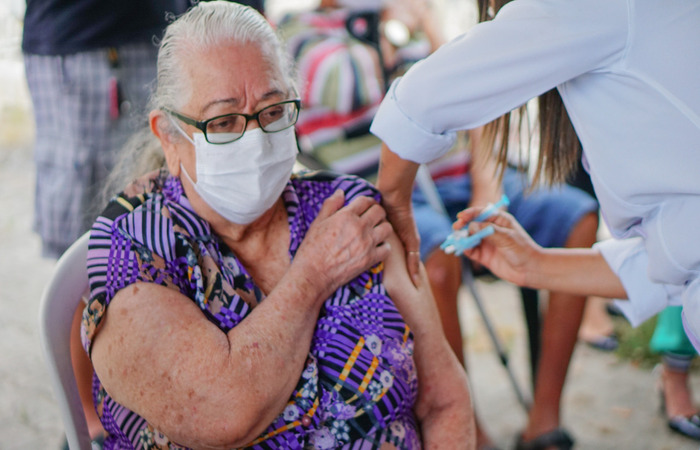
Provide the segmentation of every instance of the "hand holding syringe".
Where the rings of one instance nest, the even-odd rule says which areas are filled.
[[[479,245],[482,239],[494,233],[494,226],[489,226],[469,236],[468,224],[461,229],[450,234],[440,247],[446,254],[461,254],[465,251]],[[509,201],[505,193],[498,202],[490,205],[472,221],[477,222],[485,220],[492,215],[501,207],[508,207]]]

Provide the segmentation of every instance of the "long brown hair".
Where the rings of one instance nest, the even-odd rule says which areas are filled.
[[[543,182],[548,185],[565,182],[570,175],[576,170],[581,151],[581,146],[560,95],[555,87],[538,97],[538,117],[540,137],[540,141],[537,165],[533,173],[532,188]],[[506,114],[485,125],[479,151],[496,151],[500,177],[507,163],[509,136],[511,121],[511,112]],[[480,15],[480,22],[491,20],[499,10],[503,6],[512,0],[478,0]],[[530,130],[525,130],[526,124],[523,120],[526,114],[526,104],[519,108],[520,112],[517,127],[518,133],[522,135]],[[520,160],[529,160],[529,150],[520,147]],[[528,155],[522,155],[526,150]]]

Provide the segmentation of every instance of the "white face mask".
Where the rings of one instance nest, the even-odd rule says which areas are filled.
[[[181,164],[182,171],[203,200],[220,215],[234,223],[245,225],[254,221],[270,208],[281,195],[291,175],[297,152],[295,133],[293,127],[273,133],[265,133],[259,128],[246,131],[240,139],[227,144],[212,144],[206,141],[203,133],[193,133],[193,140],[176,125],[177,129],[195,146],[197,183],[194,182]]]

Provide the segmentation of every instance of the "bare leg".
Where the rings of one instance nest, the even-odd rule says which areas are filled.
[[[529,414],[527,426],[523,433],[523,440],[528,441],[559,426],[561,397],[570,359],[577,341],[578,331],[583,315],[586,297],[576,296],[551,292],[542,330],[542,343],[536,381],[533,405]],[[595,242],[598,223],[597,214],[588,214],[582,218],[572,231],[566,243],[566,247],[590,247]]]
[[[687,417],[697,413],[697,409],[693,406],[692,395],[688,382],[688,372],[689,368],[672,367],[664,360],[663,370],[661,377],[664,399],[665,397],[665,412],[667,417],[670,418],[677,416],[683,416]]]
[[[595,297],[591,297],[587,302],[584,312],[584,317],[579,332],[578,336],[581,341],[592,343],[599,339],[610,336],[614,331],[614,325],[605,307],[611,300]]]

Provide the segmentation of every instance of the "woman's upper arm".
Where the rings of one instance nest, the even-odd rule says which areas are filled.
[[[139,282],[122,289],[113,298],[92,345],[92,363],[103,387],[116,402],[141,416],[171,441],[187,447],[202,448],[230,448],[243,446],[258,437],[282,410],[296,383],[302,365],[291,362],[275,372],[268,367],[280,360],[263,350],[270,347],[253,328],[264,326],[266,314],[253,313],[257,318],[249,317],[227,334],[209,321],[193,301],[179,292],[156,284]]]
[[[407,275],[403,249],[395,235],[390,240],[392,248],[391,255],[385,262],[385,283],[389,294],[414,334],[415,344],[414,358],[419,380],[419,391],[415,411],[420,422],[425,446],[429,447],[435,442],[441,442],[451,448],[459,448],[475,436],[468,384],[466,373],[457,360],[444,335],[436,305],[428,281],[425,269],[421,266],[421,283],[417,289]]]
[[[178,291],[150,283],[135,283],[117,292],[110,302],[108,311],[92,346],[92,361],[101,382],[114,400],[144,417],[153,425],[167,434],[166,430],[180,430],[186,435],[190,424],[197,423],[198,409],[207,407],[206,402],[211,402],[207,387],[221,387],[223,380],[218,377],[226,368],[229,345],[227,335],[207,320],[194,303]]]
[[[440,328],[440,323],[435,324],[433,318],[424,314],[422,310],[430,311],[429,305],[425,304],[423,300],[433,301],[426,278],[421,269],[421,283],[417,288],[410,279],[406,266],[405,253],[403,245],[396,234],[392,233],[387,241],[390,245],[390,254],[384,263],[384,283],[387,291],[409,326],[415,334],[423,329],[434,330],[434,325]]]
[[[298,274],[289,272],[276,288],[238,324],[227,332],[212,323],[193,300],[174,289],[153,283],[137,282],[118,291],[112,298],[92,343],[92,361],[101,383],[115,401],[140,415],[172,441],[189,447],[228,448],[243,446],[258,437],[283,410],[297,384],[306,360],[318,312],[318,307],[307,305],[310,292],[299,280]]]
[[[417,288],[413,283],[406,268],[405,253],[403,246],[396,235],[392,234],[388,240],[391,250],[390,255],[385,262],[384,281],[387,291],[408,325],[418,340],[435,345],[442,345],[442,340],[446,344],[437,308],[424,267],[420,266],[420,282]],[[430,339],[425,339],[426,335]]]

